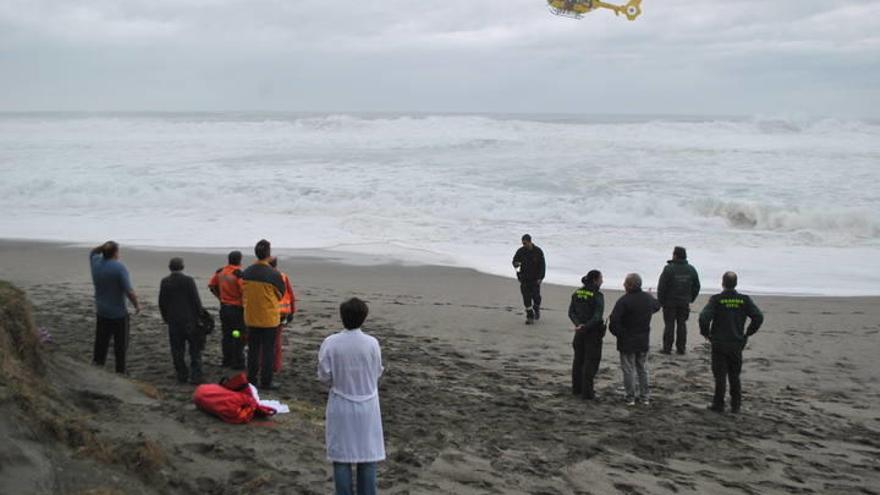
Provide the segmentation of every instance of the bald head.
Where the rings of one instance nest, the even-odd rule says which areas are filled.
[[[738,281],[738,277],[736,273],[732,271],[729,271],[723,274],[722,281],[722,287],[725,289],[732,289],[736,288]]]
[[[631,273],[626,276],[624,283],[624,287],[627,292],[631,292],[639,290],[642,288],[642,279],[640,275],[636,273]]]

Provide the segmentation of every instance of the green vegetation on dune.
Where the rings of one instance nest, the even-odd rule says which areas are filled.
[[[90,459],[106,466],[118,466],[132,475],[147,479],[156,474],[167,462],[166,455],[156,443],[146,438],[119,442],[103,437],[92,421],[93,412],[83,410],[75,404],[76,391],[57,384],[57,363],[53,364],[51,353],[44,353],[33,318],[31,305],[23,291],[5,281],[0,281],[0,421],[10,422],[5,428],[0,423],[0,431],[17,432],[16,437],[20,440],[37,442],[45,446],[47,452],[52,451],[58,444],[70,448],[67,454],[79,459]],[[86,489],[83,493],[123,493],[113,488]],[[5,454],[0,447],[0,459]]]
[[[60,441],[72,447],[81,447],[92,443],[94,439],[82,420],[76,417],[71,408],[66,406],[46,379],[46,361],[41,351],[40,340],[32,316],[32,307],[24,292],[8,282],[0,281],[0,394],[11,399],[19,410],[22,419],[28,423],[42,439]]]
[[[0,371],[5,379],[3,383],[10,383],[9,379],[23,379],[30,381],[37,377],[42,376],[45,372],[45,366],[39,350],[39,337],[36,330],[31,313],[31,306],[24,292],[5,281],[0,281]]]

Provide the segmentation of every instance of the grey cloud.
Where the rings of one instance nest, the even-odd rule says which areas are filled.
[[[631,23],[608,12],[595,12],[579,22],[549,15],[543,0],[325,2],[316,0],[0,0],[0,110],[55,109],[182,109],[387,110],[585,112],[741,113],[807,112],[880,116],[880,36],[880,0],[739,0],[643,0],[643,17]]]

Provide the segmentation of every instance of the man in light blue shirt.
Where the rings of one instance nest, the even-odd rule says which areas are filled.
[[[96,335],[94,347],[93,364],[102,367],[105,363],[111,337],[113,339],[115,359],[115,369],[117,373],[124,374],[126,370],[126,357],[129,334],[129,317],[125,299],[127,298],[134,305],[136,314],[140,313],[140,305],[133,289],[127,269],[119,260],[119,245],[113,241],[108,241],[90,251],[91,276],[93,280],[96,311]]]

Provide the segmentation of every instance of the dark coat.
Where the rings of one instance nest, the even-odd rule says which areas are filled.
[[[159,298],[159,306],[163,322],[177,326],[188,326],[192,328],[197,327],[202,306],[196,285],[192,277],[187,276],[181,272],[174,272],[161,280]]]
[[[687,306],[696,299],[699,294],[700,288],[700,282],[696,269],[685,260],[669,260],[660,277],[658,282],[657,295],[659,302],[664,306]]]
[[[514,266],[520,265],[520,269],[516,277],[522,282],[531,282],[543,279],[545,276],[546,265],[543,251],[536,245],[530,250],[523,246],[516,251],[512,261]]]
[[[661,309],[659,302],[651,295],[639,289],[632,292],[628,292],[617,301],[610,317],[610,332],[617,337],[617,350],[623,353],[640,353],[649,351],[650,326],[652,315]]]

